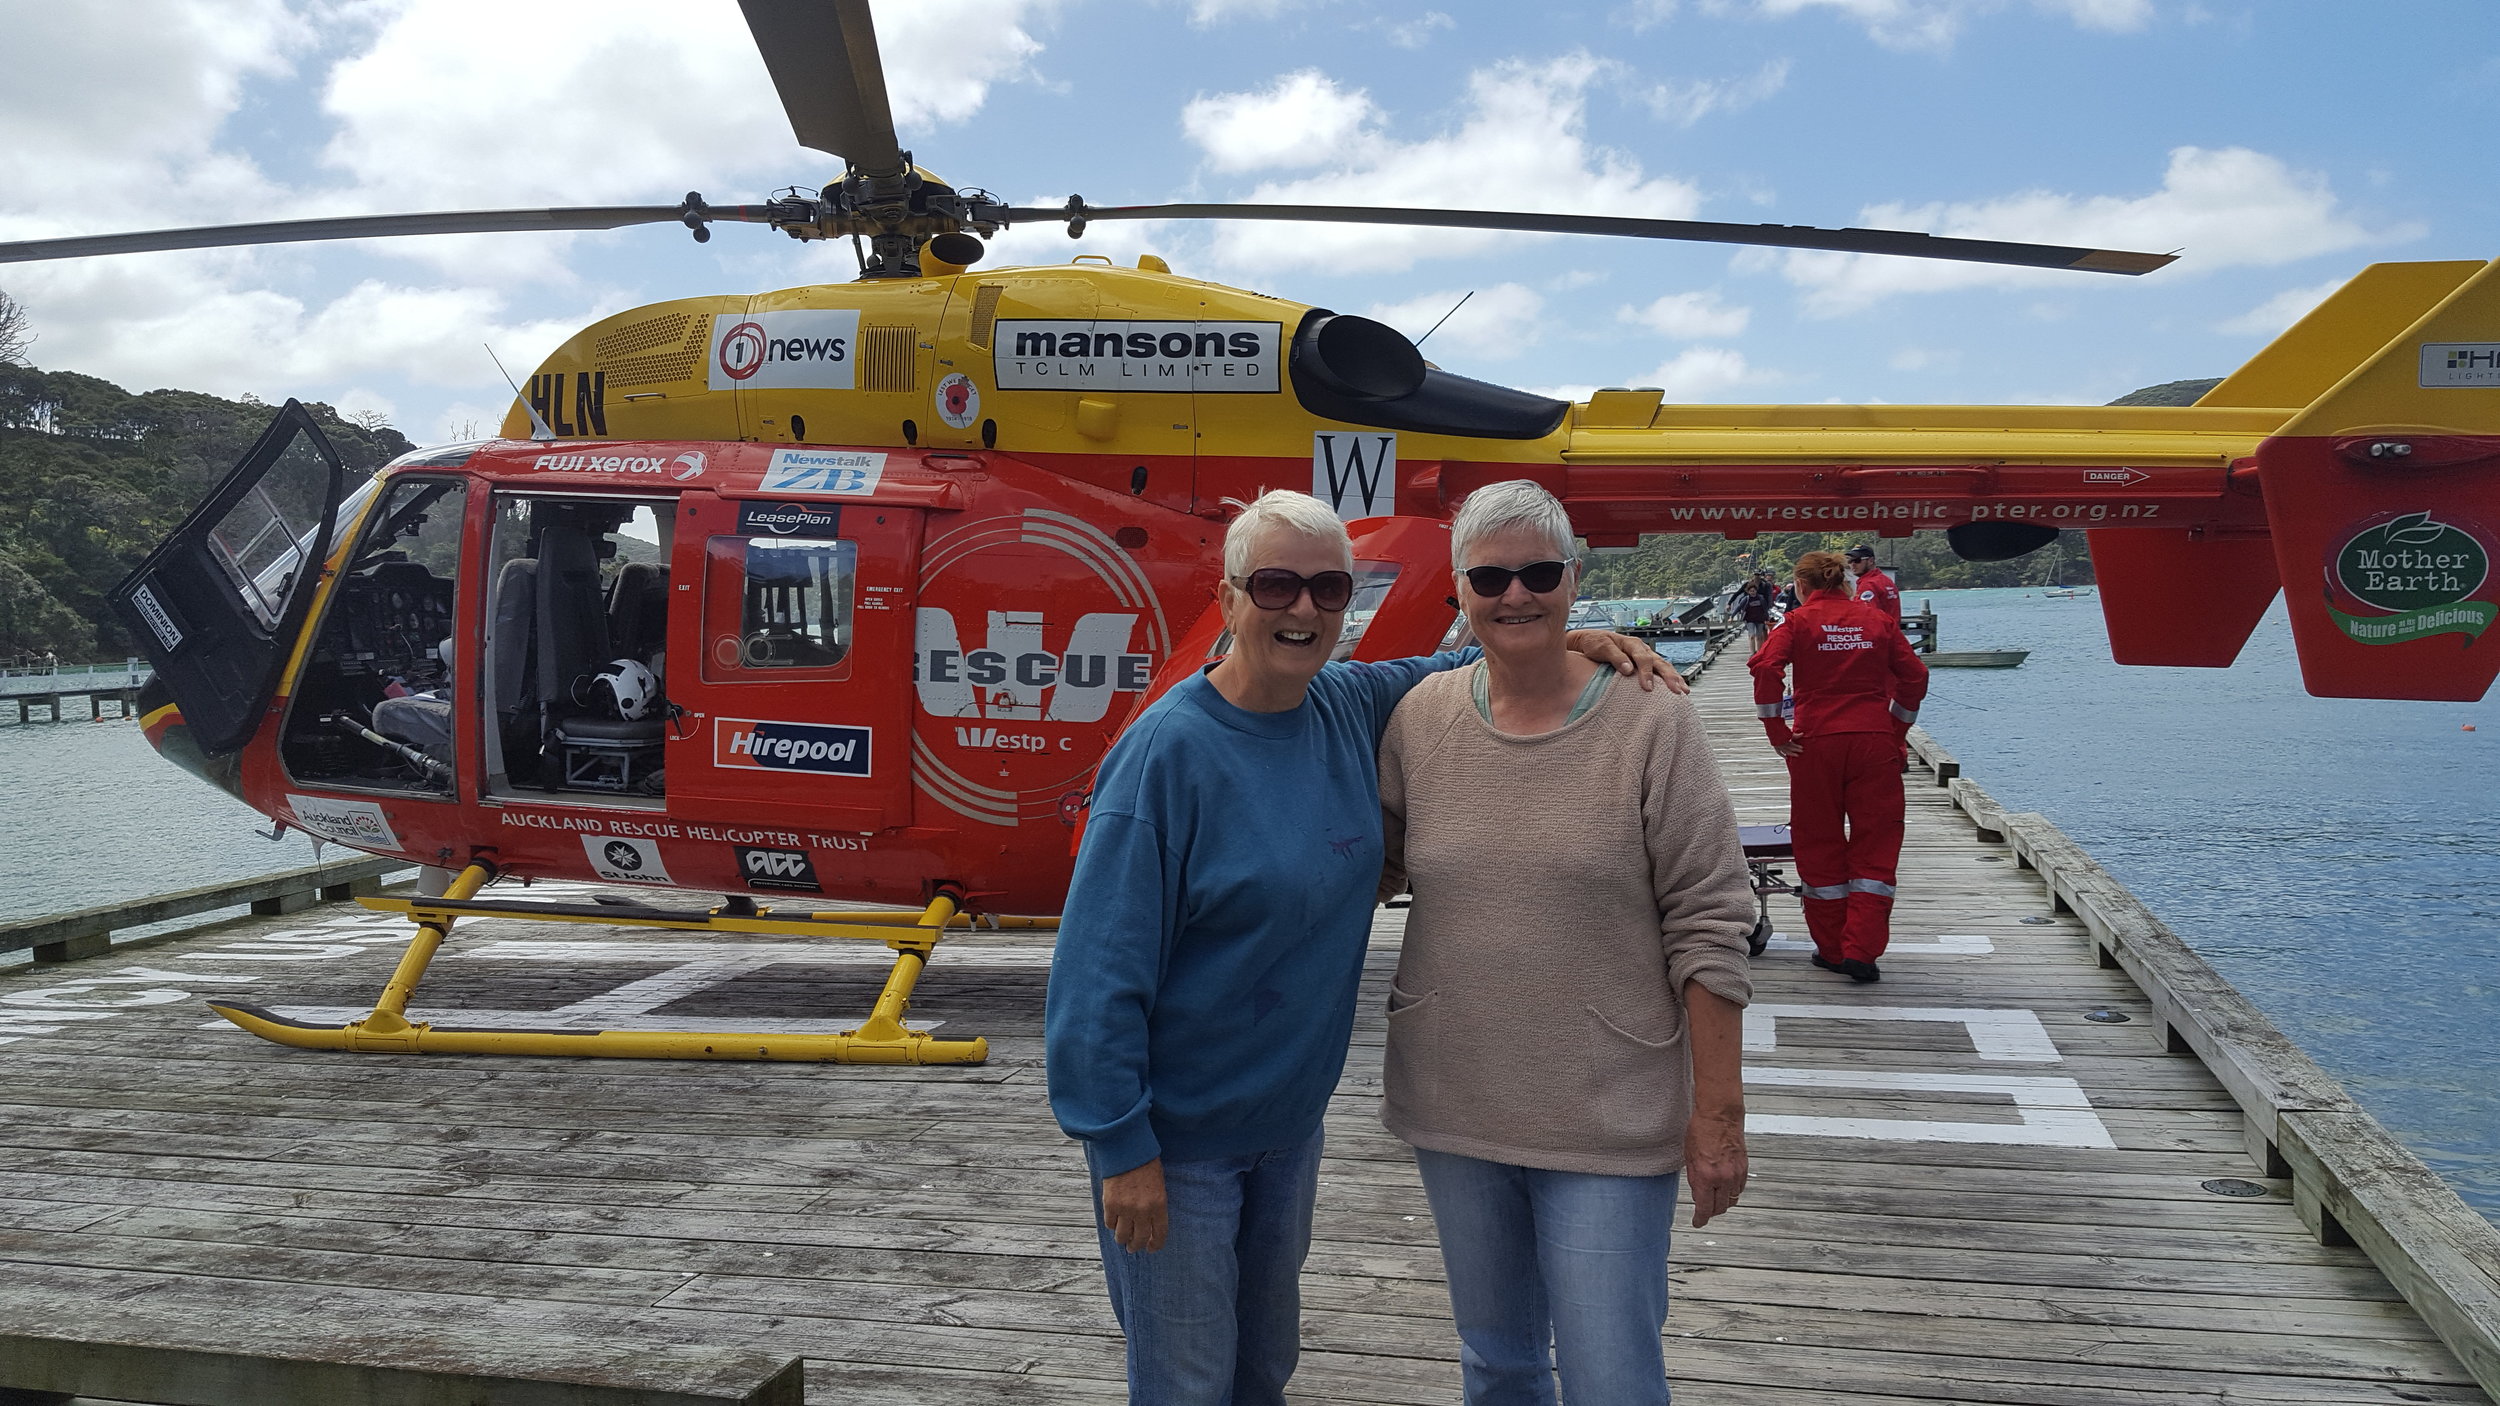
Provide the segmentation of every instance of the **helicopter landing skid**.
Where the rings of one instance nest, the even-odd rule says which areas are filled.
[[[949,925],[968,924],[952,895],[939,895],[922,913],[832,911],[780,918],[770,908],[700,912],[647,907],[479,902],[474,897],[494,875],[487,865],[470,865],[439,898],[359,900],[374,909],[408,913],[418,924],[417,934],[369,1015],[337,1026],[303,1022],[240,1002],[210,1002],[212,1010],[252,1034],[291,1047],[374,1053],[539,1055],[623,1058],[756,1060],[898,1065],[980,1064],[988,1057],[986,1038],[942,1039],[902,1024],[920,974]],[[457,917],[490,917],[776,936],[844,937],[881,941],[896,952],[895,962],[866,1021],[857,1028],[833,1034],[467,1028],[408,1021],[406,1003]],[[1054,918],[981,918],[983,927],[1049,929],[1058,926]]]

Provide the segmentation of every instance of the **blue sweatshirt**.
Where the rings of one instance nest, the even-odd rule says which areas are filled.
[[[1175,687],[1122,736],[1101,765],[1055,951],[1046,1007],[1046,1069],[1051,1106],[1063,1130],[1084,1142],[1096,1176],[1118,1175],[1159,1157],[1189,1161],[1291,1147],[1316,1131],[1346,1054],[1383,854],[1377,771],[1378,740],[1398,702],[1421,677],[1477,658],[1472,649],[1424,659],[1325,665],[1296,709],[1264,714],[1234,707],[1200,673]]]

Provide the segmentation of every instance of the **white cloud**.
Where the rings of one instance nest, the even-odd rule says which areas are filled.
[[[1427,11],[1414,19],[1401,22],[1382,22],[1377,26],[1393,46],[1408,49],[1418,49],[1429,43],[1435,34],[1455,27],[1455,21],[1449,14],[1439,11]]]
[[[2148,277],[2170,279],[2235,266],[2271,266],[2367,244],[2414,237],[2411,229],[2369,230],[2343,211],[2323,176],[2295,171],[2277,158],[2243,148],[2212,150],[2181,146],[2172,152],[2161,188],[2144,196],[2079,196],[2036,190],[1980,202],[1869,206],[1856,221],[1862,226],[1956,236],[2153,252],[2184,250],[2181,262]],[[1766,258],[1748,251],[1737,259],[1740,268],[1777,262],[1791,282],[1807,290],[1805,310],[1824,317],[1855,312],[1894,295],[1989,286],[2080,288],[2082,281],[2106,275],[1905,258],[1803,251]]]
[[[2343,285],[2344,280],[2337,279],[2314,285],[2285,289],[2244,314],[2219,324],[2215,330],[2225,333],[2271,337],[2289,328]]]
[[[1373,305],[1366,315],[1401,330],[1412,340],[1431,336],[1428,354],[1437,358],[1450,349],[1490,359],[1507,359],[1540,341],[1546,304],[1545,296],[1519,283],[1503,283],[1469,293],[1465,290],[1441,290],[1393,304]]]
[[[1307,69],[1282,76],[1266,90],[1196,97],[1182,111],[1184,134],[1206,154],[1209,165],[1221,171],[1308,167],[1326,162],[1353,145],[1380,116],[1364,91],[1347,92],[1317,69]]]
[[[838,161],[798,148],[733,0],[539,0],[214,0],[79,0],[76,4],[9,6],[10,77],[0,97],[0,238],[329,214],[604,203],[670,203],[691,187],[726,203],[837,175]],[[501,392],[479,343],[491,340],[518,374],[587,320],[634,300],[633,291],[580,288],[573,251],[655,234],[481,236],[369,241],[327,262],[317,246],[100,258],[11,268],[8,283],[44,332],[43,359],[133,385],[343,398],[351,386],[380,387],[410,407],[409,382]],[[994,85],[1023,77],[1059,0],[884,0],[876,18],[899,130],[915,146],[978,110]],[[373,253],[408,262],[399,278],[372,278],[343,291],[313,283],[323,269],[369,262]],[[781,249],[770,261],[779,273],[847,275],[847,251]],[[281,182],[243,150],[246,138],[319,153]]]
[[[1191,23],[1202,27],[1233,20],[1254,20],[1273,19],[1289,9],[1297,8],[1308,0],[1190,0]]]
[[[1352,130],[1332,168],[1298,180],[1268,182],[1243,198],[1251,202],[1466,208],[1482,192],[1533,191],[1537,206],[1593,214],[1692,219],[1700,204],[1696,189],[1671,177],[1646,178],[1633,157],[1591,143],[1586,136],[1586,90],[1610,65],[1582,52],[1543,63],[1505,62],[1470,74],[1467,114],[1453,127],[1415,141],[1399,141],[1369,122]],[[1217,225],[1212,250],[1221,265],[1251,274],[1318,267],[1338,273],[1404,270],[1422,258],[1468,256],[1553,236],[1364,225],[1276,226],[1244,222]]]
[[[366,191],[388,191],[396,208],[467,207],[481,200],[536,204],[671,200],[693,185],[722,202],[759,196],[785,183],[819,184],[840,174],[836,159],[797,147],[747,25],[727,0],[690,7],[681,0],[582,0],[514,5],[503,0],[391,0],[371,44],[331,70],[322,105],[338,126],[323,159]],[[907,146],[930,146],[937,128],[966,119],[982,106],[991,86],[1019,75],[1040,46],[1027,27],[1047,11],[1047,0],[917,0],[878,7],[879,44],[898,130]]]
[[[483,289],[410,287],[369,280],[322,304],[253,284],[256,255],[237,251],[204,251],[25,266],[24,300],[45,332],[44,363],[104,376],[133,389],[173,386],[232,396],[248,391],[273,399],[384,374],[433,385],[474,387],[497,379],[481,345],[490,341],[516,373],[544,357],[580,326],[609,309],[592,309],[558,319],[512,320],[502,294]]]
[[[1618,320],[1639,324],[1668,337],[1685,341],[1735,337],[1744,331],[1750,319],[1750,308],[1724,305],[1715,293],[1703,291],[1664,295],[1645,307],[1624,306],[1618,310]]]
[[[1631,385],[1663,389],[1667,403],[1707,403],[1738,387],[1778,381],[1776,374],[1752,367],[1742,353],[1728,348],[1688,348]],[[1533,393],[1566,400],[1585,401],[1598,386],[1566,384],[1532,388]]]
[[[12,5],[5,20],[12,55],[0,102],[0,230],[12,238],[260,217],[275,188],[247,156],[216,147],[219,130],[240,104],[245,85],[256,78],[285,73],[308,39],[307,28],[277,0],[239,0],[215,8],[165,5],[149,0],[102,0],[82,4]]]
[[[1679,0],[1631,0],[1609,16],[1612,22],[1624,25],[1638,33],[1666,22],[1676,14],[1680,7]]]
[[[1662,387],[1669,402],[1704,402],[1738,387],[1766,382],[1777,378],[1751,367],[1742,352],[1727,348],[1696,347],[1688,349],[1661,365],[1639,384]]]
[[[1736,112],[1773,96],[1784,87],[1792,64],[1783,58],[1766,64],[1752,76],[1734,79],[1669,80],[1653,86],[1641,97],[1661,119],[1688,128],[1713,112]]]
[[[1940,350],[1906,345],[1892,353],[1887,359],[1887,366],[1894,371],[1915,372],[1937,366],[1950,366],[1958,363],[1961,354],[1956,350]]]
[[[1766,18],[1783,19],[1811,11],[1834,13],[1859,23],[1876,43],[1893,49],[1941,51],[1950,48],[1969,19],[2006,9],[2006,0],[1751,0],[1750,12]],[[2148,26],[2156,14],[2151,0],[2030,0],[2034,9],[2067,19],[2082,29],[2113,33],[2136,32]],[[1743,7],[1740,0],[1712,0],[1710,7],[1715,13],[1732,13]]]

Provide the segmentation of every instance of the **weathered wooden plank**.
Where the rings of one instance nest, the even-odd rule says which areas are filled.
[[[2279,1119],[2283,1153],[2295,1175],[2296,1201],[2322,1240],[2348,1238],[2367,1252],[2486,1389],[2500,1398],[2500,1235],[2415,1158],[2389,1158],[2387,1132],[2365,1114],[2286,1110]]]
[[[96,1271],[13,1260],[0,1275],[0,1382],[24,1389],[187,1406],[331,1406],[348,1401],[393,1406],[472,1406],[483,1399],[520,1406],[799,1406],[803,1371],[793,1355],[680,1340],[662,1324],[606,1315],[565,1315],[522,1301],[506,1301],[507,1322],[496,1323],[459,1303],[420,1293],[330,1289],[320,1292],[234,1279]]]

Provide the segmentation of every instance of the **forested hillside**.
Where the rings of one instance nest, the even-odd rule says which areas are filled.
[[[104,606],[105,595],[248,449],[275,413],[258,400],[231,401],[196,392],[160,390],[135,395],[99,378],[0,363],[0,661],[49,649],[64,661],[119,658],[139,652]],[[309,407],[357,478],[412,447],[395,429],[350,423],[324,404]]]
[[[1686,596],[1712,593],[1751,570],[1768,570],[1785,583],[1799,557],[1813,550],[1840,550],[1862,541],[1874,548],[1879,563],[1905,591],[1967,587],[2045,585],[2057,578],[2067,585],[2088,584],[2094,580],[2082,532],[2061,532],[2056,543],[2011,562],[1965,562],[1952,554],[1941,531],[1922,531],[1906,539],[1879,539],[1872,533],[1766,533],[1747,542],[1687,534],[1645,536],[1638,548],[1595,556],[1582,588],[1585,594],[1611,599]]]

